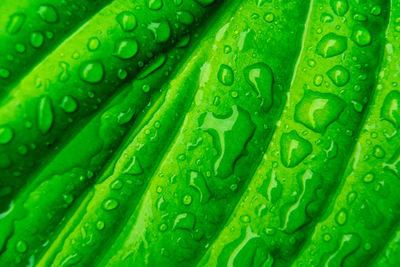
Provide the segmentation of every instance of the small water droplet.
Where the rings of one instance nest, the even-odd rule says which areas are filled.
[[[370,32],[365,28],[361,26],[358,26],[354,27],[351,38],[356,44],[362,47],[371,44],[372,38]]]
[[[89,38],[88,42],[87,47],[89,51],[96,51],[100,46],[100,40],[96,37],[92,37],[90,38]]]
[[[106,199],[103,203],[103,208],[108,211],[114,210],[119,207],[119,203],[116,199],[110,198],[108,199]]]
[[[335,85],[341,87],[347,84],[350,78],[350,74],[348,70],[342,66],[340,65],[336,65],[327,72],[327,74],[328,76]]]

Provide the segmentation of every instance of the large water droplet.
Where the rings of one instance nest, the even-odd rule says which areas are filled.
[[[13,130],[9,127],[5,126],[7,127],[0,127],[0,144],[8,144],[13,139],[14,135],[14,134]]]
[[[25,15],[21,13],[16,13],[12,15],[11,15],[7,24],[6,29],[7,33],[11,34],[15,34],[19,32],[23,25],[25,21]]]
[[[138,44],[136,40],[134,39],[121,39],[123,40],[118,40],[115,44],[114,50],[113,54],[117,57],[121,59],[129,59],[135,56],[138,52]]]
[[[327,72],[327,74],[328,76],[335,85],[341,87],[347,84],[350,78],[350,74],[348,70],[342,66],[340,65],[336,65]]]
[[[349,6],[347,0],[330,0],[330,4],[332,9],[336,15],[340,16],[344,16],[348,11],[349,10]]]
[[[356,234],[344,234],[341,242],[339,246],[327,260],[324,266],[327,267],[343,266],[343,263],[346,257],[358,249],[361,243],[361,238]]]
[[[199,119],[199,124],[202,129],[210,133],[213,137],[214,145],[217,150],[219,155],[214,165],[214,172],[216,176],[224,178],[233,172],[233,165],[243,152],[247,143],[253,134],[255,127],[248,112],[236,106],[232,106],[232,112],[221,116],[215,115],[211,112],[208,112],[201,115]]]
[[[38,13],[41,19],[47,23],[51,24],[54,23],[58,22],[59,17],[56,9],[51,5],[47,5],[49,4],[45,5],[41,5],[39,8]]]
[[[100,40],[96,37],[91,37],[88,41],[88,42],[87,46],[89,51],[96,51],[100,46]]]
[[[78,104],[76,100],[71,96],[65,96],[62,101],[61,106],[61,107],[65,112],[70,113],[75,112],[77,110],[78,106]]]
[[[158,10],[162,8],[163,6],[163,1],[161,0],[147,0],[147,4],[148,8],[154,10]]]
[[[46,96],[41,98],[39,103],[38,110],[38,127],[39,129],[43,134],[48,132],[51,128],[53,124],[54,120],[54,116],[52,104],[51,99]]]
[[[153,33],[154,38],[157,43],[162,43],[168,41],[171,36],[171,30],[169,25],[167,21],[160,21],[158,22],[153,22],[148,25],[148,29]]]
[[[295,120],[301,123],[305,126],[314,131],[321,133],[325,131],[329,124],[335,121],[339,116],[343,110],[345,106],[345,102],[340,98],[335,95],[331,94],[321,93],[309,90],[306,90],[304,95],[300,102],[296,105],[295,110]]]
[[[206,183],[202,174],[196,171],[190,171],[189,176],[189,185],[195,189],[196,190],[197,190],[200,195],[200,203],[205,203],[210,199],[211,195],[208,187]]]
[[[234,80],[234,76],[232,68],[227,65],[223,64],[221,64],[219,70],[217,74],[218,80],[224,85],[225,85],[229,86],[233,84]]]
[[[302,188],[302,191],[297,200],[289,209],[286,216],[286,222],[284,228],[287,233],[292,233],[310,221],[312,217],[317,213],[317,209],[310,209],[310,204],[318,199],[317,190],[321,188],[322,184],[322,177],[318,174],[314,172],[310,169],[307,169],[300,177],[299,182]]]
[[[143,173],[143,170],[139,161],[137,157],[133,156],[129,162],[125,165],[123,171],[121,172],[129,174],[136,175]]]
[[[119,202],[115,199],[111,198],[104,200],[103,204],[103,208],[108,211],[114,210],[115,209],[119,206]]]
[[[193,23],[194,23],[195,18],[194,17],[190,12],[186,11],[178,11],[176,15],[177,19],[177,21],[183,24],[189,25]]]
[[[136,78],[140,80],[141,80],[147,77],[151,74],[153,73],[164,65],[167,59],[167,57],[165,54],[161,54],[151,62],[150,63],[150,64],[139,73]]]
[[[217,0],[195,0],[196,2],[200,4],[200,5],[204,7],[212,4]]]
[[[356,44],[362,47],[365,46],[369,45],[371,43],[372,39],[370,32],[365,28],[361,26],[358,26],[354,27],[351,38]]]
[[[87,61],[82,64],[80,70],[80,76],[83,81],[90,83],[96,83],[100,82],[103,78],[104,74],[104,69],[103,64],[99,61]]]
[[[290,131],[292,132],[287,133],[283,133],[280,140],[281,150],[281,158],[283,165],[287,167],[287,168],[291,168],[296,166],[308,156],[312,151],[312,146],[310,142],[300,137],[295,130]]]
[[[337,35],[333,33],[329,33],[322,37],[321,39],[317,45],[316,52],[320,55],[325,58],[328,58],[342,54],[347,48],[347,38],[343,36]]]
[[[252,88],[256,93],[258,97],[262,97],[263,101],[263,107],[265,111],[271,107],[272,103],[272,95],[273,77],[273,73],[271,68],[263,62],[259,62],[246,67],[244,71],[245,78],[247,82]]]
[[[185,212],[185,213],[178,214],[175,219],[173,227],[174,229],[178,229],[193,230],[195,223],[196,219],[194,215],[191,213],[189,213]]]
[[[391,92],[387,94],[383,103],[381,110],[381,117],[385,120],[391,123],[396,129],[400,129],[400,92],[398,91],[391,91]]]
[[[42,33],[38,32],[33,32],[30,37],[30,41],[31,45],[35,48],[39,48],[43,45],[44,41],[44,35]]]
[[[120,25],[122,30],[126,32],[128,32],[132,31],[136,28],[137,24],[137,20],[135,15],[131,12],[127,11],[124,11],[119,14],[118,15],[116,19],[117,19],[117,21]]]

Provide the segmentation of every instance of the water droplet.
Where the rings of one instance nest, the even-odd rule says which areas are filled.
[[[162,0],[147,0],[147,5],[149,9],[154,10],[158,10],[162,8],[163,7],[163,3]]]
[[[189,185],[195,189],[196,190],[197,190],[200,196],[200,203],[206,203],[210,199],[211,195],[208,187],[206,183],[202,174],[196,171],[190,171],[189,176]]]
[[[195,223],[195,216],[191,213],[185,213],[187,212],[179,214],[178,214],[175,219],[173,227],[174,229],[178,229],[193,230]]]
[[[26,46],[24,44],[18,43],[15,45],[15,48],[17,52],[22,54],[23,53],[26,51]]]
[[[177,17],[177,21],[181,23],[186,25],[190,25],[194,23],[195,18],[194,17],[190,12],[186,11],[178,11],[176,15]]]
[[[341,226],[342,226],[346,223],[347,219],[347,211],[344,209],[342,209],[336,214],[335,219],[337,224]]]
[[[96,51],[100,46],[100,40],[96,37],[92,37],[90,38],[89,38],[88,42],[87,47],[89,51]]]
[[[347,0],[330,0],[330,4],[332,9],[336,15],[340,16],[344,16],[348,11],[349,10],[349,6]]]
[[[379,158],[377,159],[381,159],[384,158],[386,153],[385,152],[383,148],[379,145],[375,145],[377,146],[374,146],[374,151],[373,153],[374,157]]]
[[[128,74],[126,70],[124,69],[118,69],[118,73],[117,74],[118,78],[122,80],[126,79]]]
[[[104,69],[103,64],[99,61],[87,61],[82,64],[80,70],[80,76],[82,80],[88,83],[96,83],[100,82],[103,78],[104,74]]]
[[[114,210],[119,207],[119,203],[116,199],[110,198],[108,199],[106,199],[103,203],[103,208],[108,211]]]
[[[55,8],[51,5],[47,5],[41,5],[39,8],[38,13],[41,19],[47,23],[51,24],[54,23],[58,22],[59,17],[57,12]]]
[[[349,255],[358,249],[361,243],[361,238],[356,234],[344,234],[341,242],[338,248],[334,250],[333,254],[328,258],[324,266],[327,267],[341,266],[345,265],[343,263],[345,259]]]
[[[103,230],[105,226],[105,225],[104,221],[99,220],[96,224],[96,228],[99,230]]]
[[[195,0],[195,2],[199,3],[201,6],[205,7],[210,5],[214,3],[216,0]]]
[[[295,130],[290,131],[292,132],[287,133],[283,133],[280,140],[281,148],[281,158],[283,165],[287,167],[287,168],[291,168],[296,166],[308,156],[312,151],[312,146],[310,142],[300,137]]]
[[[221,64],[217,75],[218,79],[223,85],[227,85],[228,86],[232,85],[234,80],[234,76],[232,68],[227,65],[223,64]]]
[[[31,45],[35,48],[39,48],[43,45],[44,41],[44,35],[42,33],[38,32],[33,32],[30,37],[30,41]]]
[[[65,112],[70,113],[75,112],[77,110],[78,106],[78,104],[76,100],[71,96],[65,96],[62,100],[61,105],[61,107]]]
[[[372,173],[368,173],[363,177],[363,181],[366,183],[371,183],[374,179],[374,174]]]
[[[216,265],[221,266],[273,266],[274,260],[269,253],[264,240],[258,235],[251,230],[250,226],[242,229],[240,237],[224,246],[223,250],[218,257]]]
[[[252,88],[256,93],[258,97],[262,97],[263,101],[263,107],[266,112],[272,105],[272,95],[273,77],[273,73],[271,68],[263,62],[259,62],[246,67],[244,70],[244,75],[247,82]]]
[[[311,203],[318,200],[317,191],[321,188],[322,184],[322,176],[309,169],[307,169],[298,179],[301,186],[302,191],[299,195],[297,200],[288,210],[286,215],[285,226],[284,225],[285,232],[293,233],[300,228],[307,224],[316,213],[317,215],[317,208],[311,209]]]
[[[52,104],[51,99],[46,96],[41,98],[39,103],[38,110],[38,127],[40,131],[44,134],[48,132],[51,128],[53,124],[54,120],[54,116]]]
[[[123,171],[121,172],[129,174],[136,175],[143,173],[143,170],[139,161],[137,157],[133,156],[130,161],[126,164]]]
[[[167,21],[160,21],[158,22],[153,22],[149,24],[147,28],[153,33],[154,38],[157,43],[162,43],[168,41],[171,36],[171,30],[169,25]]]
[[[207,112],[202,114],[199,119],[199,124],[201,129],[206,131],[213,137],[214,145],[218,152],[218,157],[214,165],[214,172],[217,177],[227,177],[233,170],[234,164],[243,152],[247,143],[253,134],[255,127],[248,112],[236,106],[232,106],[232,112],[221,116],[215,115],[211,112]]]
[[[348,205],[352,205],[357,198],[357,193],[355,191],[351,191],[347,196],[347,201]]]
[[[12,129],[8,127],[0,127],[0,144],[8,144],[13,139],[14,135],[14,133]]]
[[[340,65],[336,65],[327,72],[327,74],[328,76],[335,85],[341,87],[347,84],[350,78],[350,74],[348,70],[342,66]]]
[[[187,206],[191,204],[192,202],[192,196],[188,195],[185,195],[183,198],[182,203],[183,201],[183,204]]]
[[[264,19],[265,21],[269,23],[273,22],[275,18],[273,13],[268,12],[268,13],[265,14]]]
[[[135,39],[129,38],[131,39],[126,39],[118,40],[115,44],[113,55],[121,59],[129,59],[135,56],[138,52],[139,46],[138,47],[138,43]]]
[[[323,76],[319,74],[318,74],[314,76],[314,78],[313,82],[315,86],[321,86],[321,83],[322,85],[324,78],[323,80]]]
[[[365,28],[361,26],[358,26],[354,27],[351,38],[356,44],[362,47],[370,44],[372,39],[370,32]]]
[[[381,110],[381,117],[385,120],[391,123],[396,129],[400,129],[400,92],[398,91],[391,91],[391,92],[387,94],[383,103]]]
[[[6,79],[11,75],[10,71],[4,68],[0,68],[0,77]]]
[[[128,32],[132,31],[136,28],[137,24],[137,20],[135,15],[131,12],[127,11],[123,11],[117,15],[116,19],[120,26],[123,31]]]
[[[362,22],[366,22],[368,19],[368,17],[363,14],[359,13],[355,13],[357,14],[354,14],[353,19],[356,21]]]
[[[317,45],[316,52],[320,55],[325,58],[328,58],[342,54],[347,48],[347,38],[343,36],[337,35],[333,33],[329,33],[322,37],[321,39]]]
[[[167,60],[167,56],[164,54],[162,54],[157,57],[145,68],[137,75],[136,79],[142,80],[143,79],[147,77],[163,66]]]
[[[373,16],[377,16],[381,15],[382,12],[382,8],[378,5],[376,5],[372,7],[370,12]]]
[[[11,34],[15,34],[19,32],[23,25],[25,21],[25,15],[21,13],[16,13],[12,15],[11,15],[7,24],[6,29],[7,33]]]
[[[27,243],[24,241],[23,240],[19,240],[16,245],[16,250],[20,253],[25,253],[27,251],[28,247]]]
[[[168,228],[167,224],[164,223],[159,226],[159,231],[161,232],[165,232]]]
[[[343,110],[345,106],[345,102],[340,98],[332,94],[321,93],[309,90],[306,90],[304,95],[300,102],[296,105],[295,110],[295,121],[299,122],[313,131],[321,133],[325,131],[329,124],[335,121],[339,116]]]

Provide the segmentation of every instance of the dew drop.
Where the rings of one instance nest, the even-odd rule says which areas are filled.
[[[55,8],[51,5],[41,5],[39,8],[38,13],[41,19],[47,23],[52,24],[58,22],[59,17],[57,12]]]
[[[82,64],[80,70],[80,76],[82,80],[88,83],[96,83],[100,82],[103,78],[104,74],[104,69],[103,64],[99,61],[87,61]]]
[[[46,96],[41,98],[39,103],[38,110],[38,127],[40,131],[44,134],[48,132],[51,128],[53,124],[54,120],[54,116],[52,104],[51,99]]]
[[[14,135],[14,133],[12,129],[8,127],[0,127],[0,144],[8,144],[13,139]]]
[[[224,85],[225,85],[229,86],[233,84],[234,80],[234,76],[232,68],[227,65],[223,64],[221,64],[217,75],[219,81]]]
[[[137,20],[135,15],[131,12],[127,11],[125,11],[118,14],[116,19],[120,26],[123,31],[128,32],[132,31],[136,28],[137,24]]]

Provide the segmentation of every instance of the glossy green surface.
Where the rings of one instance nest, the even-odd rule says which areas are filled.
[[[220,0],[185,0],[7,1],[0,4],[0,266],[343,266],[396,266],[400,264],[399,234],[400,206],[400,89],[400,1],[372,0]]]

